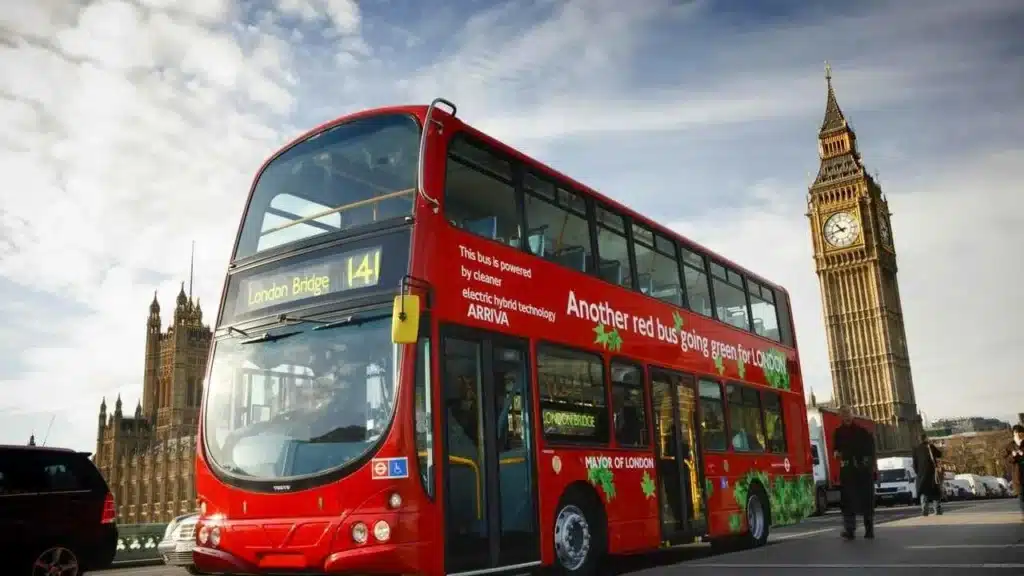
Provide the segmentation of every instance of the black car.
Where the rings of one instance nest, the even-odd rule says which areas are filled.
[[[115,555],[118,537],[115,504],[106,482],[86,453],[60,448],[0,445],[0,574],[40,576],[54,574],[79,576],[88,571],[109,567]]]

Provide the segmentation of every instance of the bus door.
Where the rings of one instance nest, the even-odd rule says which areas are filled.
[[[445,453],[441,460],[444,466],[445,527],[446,534],[445,567],[448,574],[523,568],[540,563],[535,473],[529,392],[529,349],[526,341],[454,326],[442,327],[440,353],[443,410],[442,425]]]
[[[703,468],[700,463],[698,424],[696,408],[697,400],[694,377],[687,375],[652,367],[650,374],[654,415],[655,446],[662,540],[671,543],[679,543],[692,540],[694,536],[702,534],[706,527],[704,497],[702,487]]]

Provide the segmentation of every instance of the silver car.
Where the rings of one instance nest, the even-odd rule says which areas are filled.
[[[195,566],[193,562],[193,550],[195,546],[195,529],[199,513],[192,513],[175,517],[168,525],[161,541],[157,547],[158,552],[166,565],[183,567],[189,574],[197,575],[202,574]]]

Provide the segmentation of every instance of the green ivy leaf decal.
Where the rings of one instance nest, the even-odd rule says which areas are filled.
[[[714,364],[717,371],[719,375],[723,375],[725,370],[724,364],[723,360],[721,356],[714,356]]]
[[[588,469],[588,481],[597,486],[604,492],[608,501],[611,501],[616,496],[616,489],[614,483],[614,476],[611,470],[603,466]]]
[[[649,473],[645,470],[643,474],[641,482],[641,486],[644,496],[648,499],[654,498],[655,492],[655,484]]]
[[[673,319],[674,327],[676,331],[681,331],[684,325],[684,321],[680,314],[674,311],[673,314]]]
[[[755,481],[760,483],[767,494],[772,512],[772,520],[774,526],[793,524],[811,515],[814,510],[814,484],[811,475],[804,475],[793,477],[777,476],[773,478],[761,471],[752,471],[735,483],[733,495],[740,508],[745,510],[747,497],[749,493],[750,485]]]
[[[710,478],[705,477],[704,482],[706,497],[710,499],[714,492],[714,485]]]
[[[745,377],[746,367],[745,363],[742,357],[737,357],[737,364],[738,374],[741,379]]]
[[[615,329],[608,333],[608,349],[612,351],[620,351],[623,343],[623,340],[617,329]]]
[[[729,530],[734,533],[739,532],[741,528],[742,522],[742,517],[736,513],[731,513],[728,519]]]
[[[598,323],[593,329],[595,336],[594,343],[599,345],[603,347],[603,348],[607,348],[610,333],[605,331],[605,325],[602,323]]]
[[[772,363],[772,368],[761,368],[766,381],[770,386],[777,389],[786,390],[790,390],[790,382],[786,359],[785,355],[777,349],[771,348],[764,352],[767,365],[769,359],[773,359],[777,361]],[[774,368],[775,362],[784,367],[781,371]]]

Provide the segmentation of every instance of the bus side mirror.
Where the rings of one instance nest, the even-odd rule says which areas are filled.
[[[398,344],[407,344],[416,342],[419,334],[420,306],[420,300],[418,295],[406,294],[395,297],[393,305],[392,330],[392,342]]]

